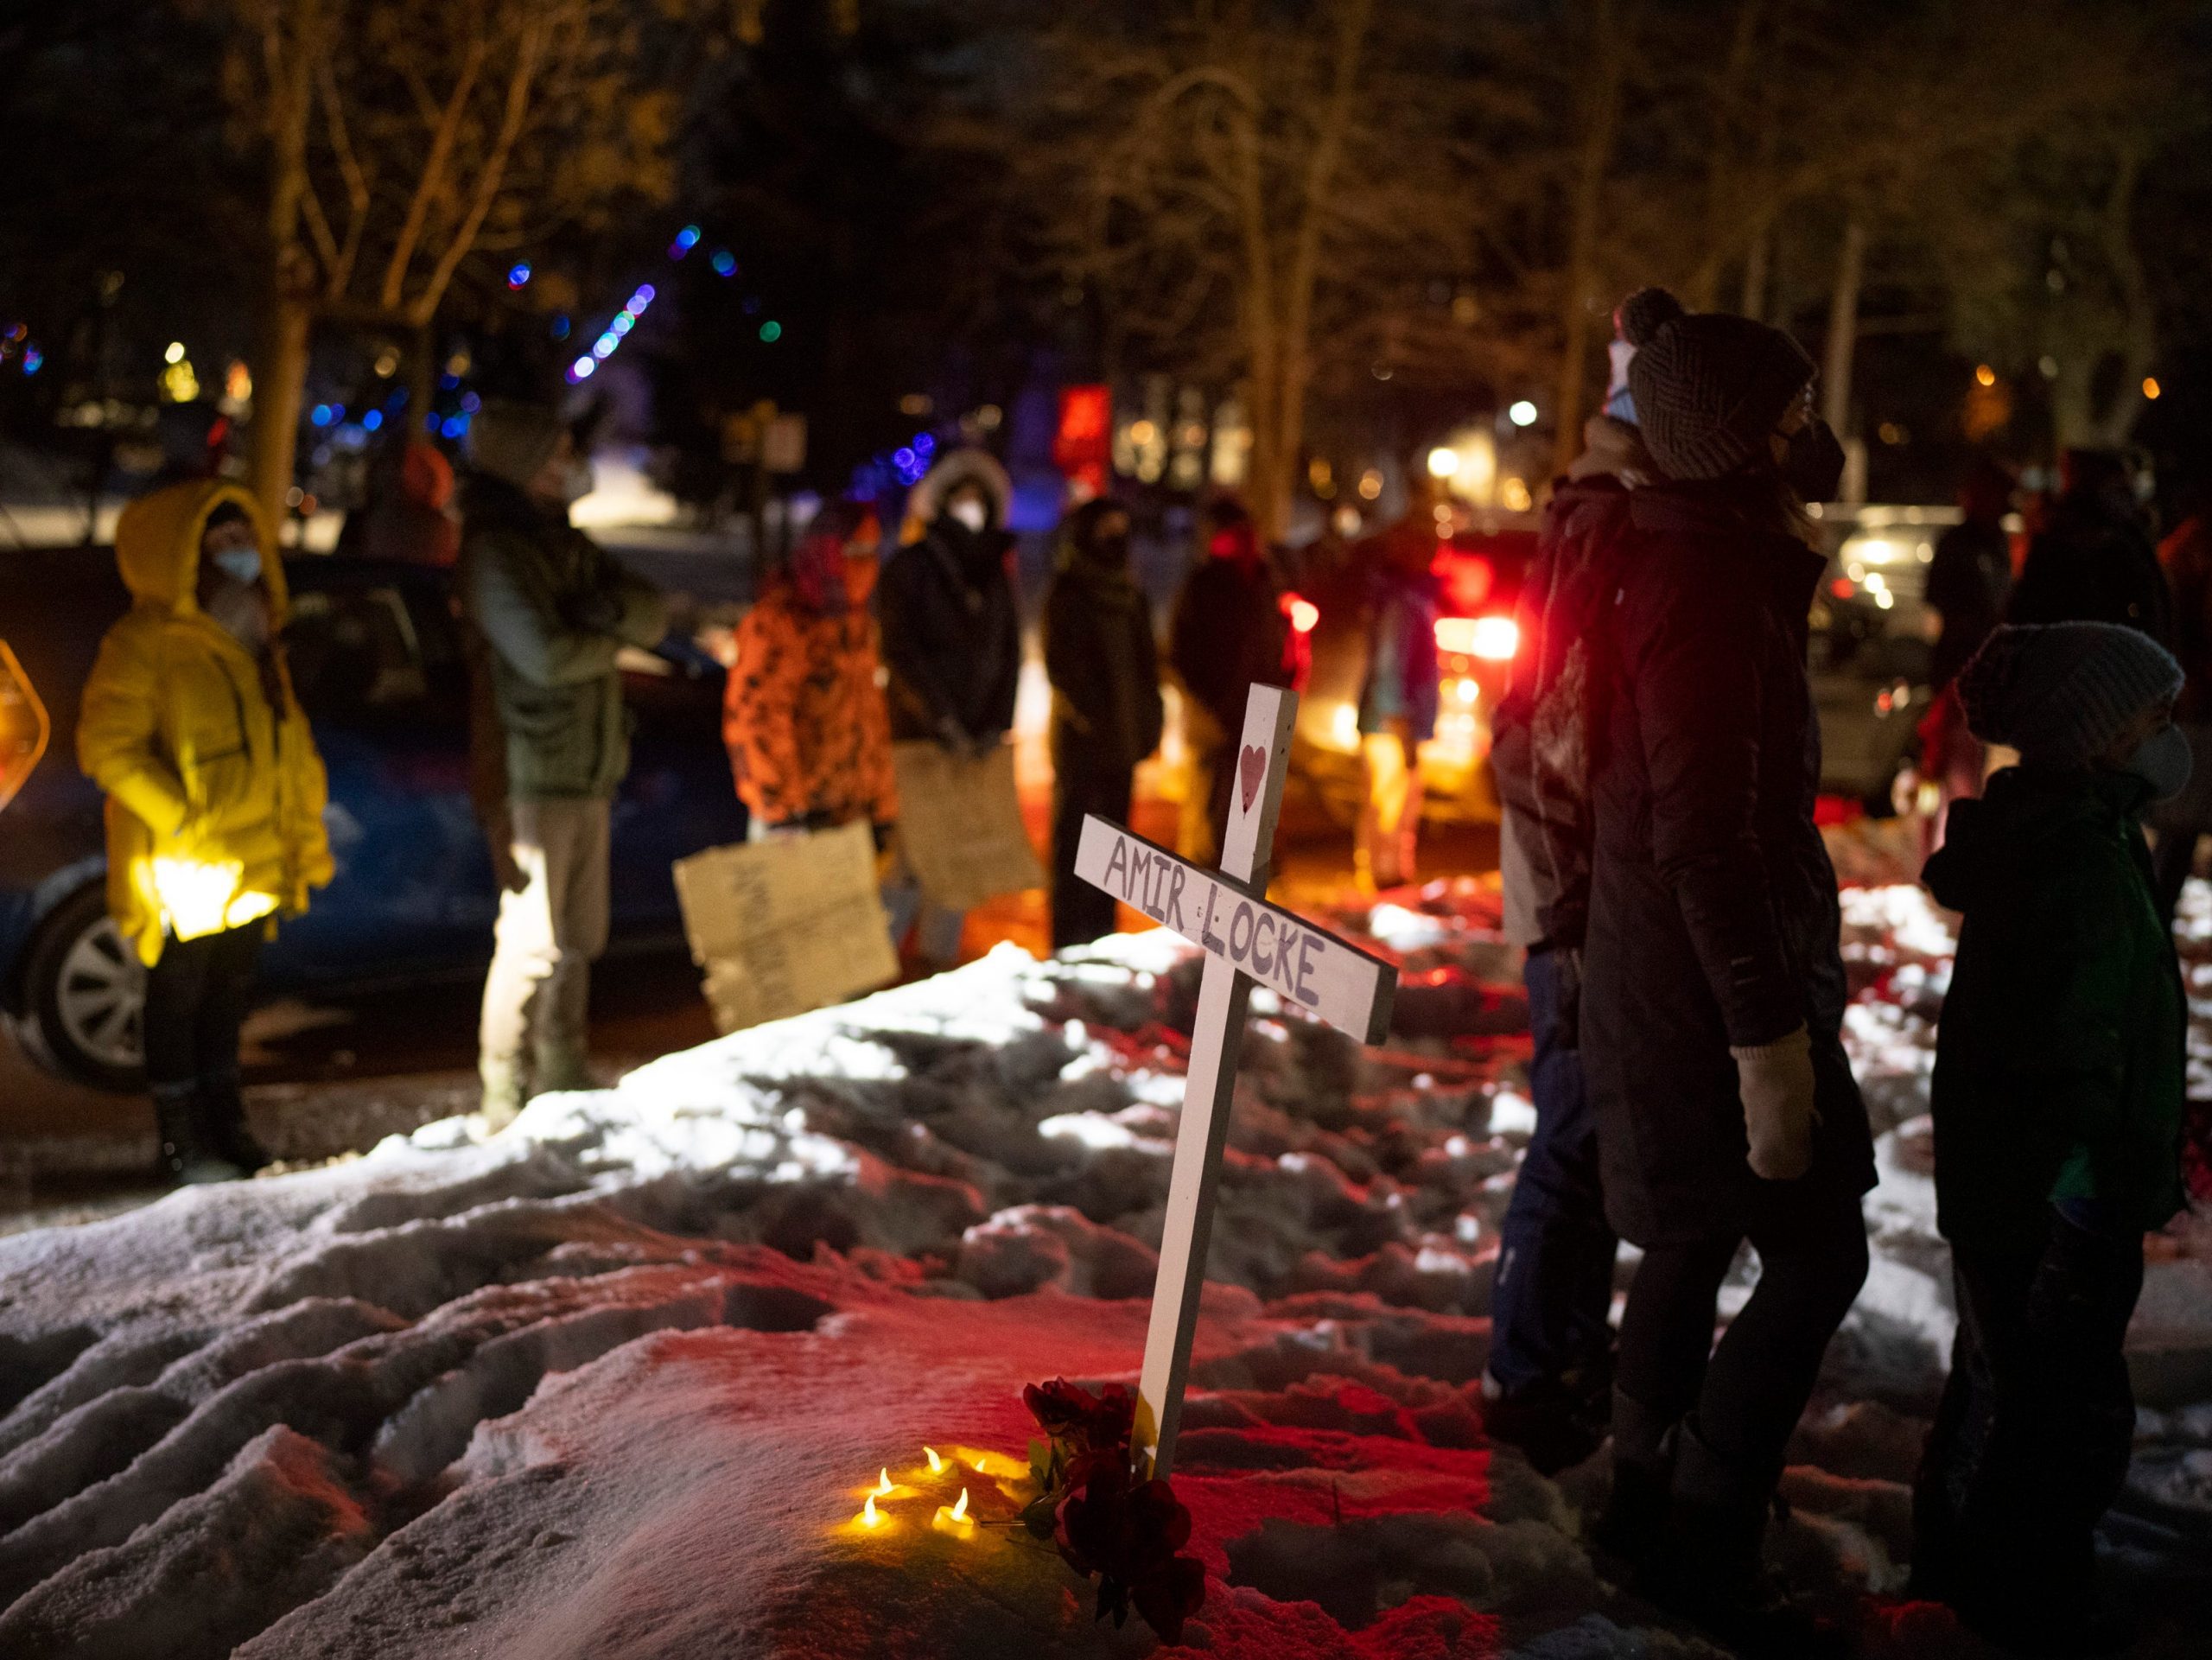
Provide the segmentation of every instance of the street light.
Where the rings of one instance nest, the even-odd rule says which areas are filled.
[[[1511,404],[1507,412],[1510,419],[1516,427],[1526,428],[1531,426],[1537,421],[1539,415],[1537,406],[1531,401],[1524,398]]]
[[[1451,479],[1458,473],[1460,464],[1460,457],[1455,449],[1443,445],[1430,449],[1427,457],[1427,469],[1432,478],[1440,480]]]

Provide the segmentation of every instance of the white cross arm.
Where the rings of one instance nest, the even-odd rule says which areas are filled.
[[[1281,908],[1254,897],[1217,874],[1198,867],[1105,818],[1085,817],[1074,867],[1080,878],[1172,929],[1209,954],[1274,991],[1286,1007],[1296,1007],[1370,1043],[1381,1042],[1388,1034],[1397,975],[1394,967]]]

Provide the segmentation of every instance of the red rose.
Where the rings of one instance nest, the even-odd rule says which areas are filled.
[[[1133,1429],[1135,1397],[1123,1384],[1109,1383],[1096,1396],[1062,1377],[1043,1385],[1025,1386],[1024,1401],[1042,1428],[1054,1440],[1065,1443],[1072,1454],[1096,1453],[1128,1447]]]

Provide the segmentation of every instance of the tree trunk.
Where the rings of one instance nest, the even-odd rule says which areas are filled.
[[[1554,408],[1554,474],[1563,474],[1580,451],[1589,345],[1590,321],[1603,189],[1614,145],[1624,66],[1628,49],[1628,26],[1618,0],[1599,0],[1595,26],[1594,73],[1589,88],[1573,205],[1562,327],[1563,341]]]
[[[1863,225],[1855,213],[1847,221],[1834,278],[1822,371],[1821,413],[1840,439],[1847,431],[1866,240]]]
[[[1746,255],[1741,310],[1744,315],[1756,321],[1764,321],[1772,233],[1770,229],[1762,229],[1755,237]]]
[[[1849,435],[1849,417],[1866,239],[1862,223],[1855,213],[1847,220],[1834,281],[1822,372],[1821,414],[1845,448],[1847,461],[1840,495],[1847,501],[1864,500],[1866,487],[1865,442]]]
[[[408,397],[400,422],[403,436],[410,437],[425,432],[424,420],[433,412],[439,366],[436,361],[437,336],[434,322],[425,322],[415,329],[406,353]]]
[[[1710,310],[1718,303],[1720,273],[1735,245],[1734,223],[1740,210],[1742,105],[1751,74],[1765,10],[1764,0],[1739,0],[1731,30],[1730,43],[1717,92],[1711,102],[1712,124],[1707,144],[1705,254],[1689,277],[1683,298],[1691,310]]]
[[[281,525],[287,509],[286,495],[293,483],[297,431],[308,366],[314,308],[302,297],[279,290],[264,318],[254,366],[254,411],[249,477],[251,488],[272,526]]]

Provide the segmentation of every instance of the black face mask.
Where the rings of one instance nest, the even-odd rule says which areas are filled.
[[[1779,469],[1782,477],[1802,502],[1823,502],[1833,499],[1842,477],[1846,453],[1831,428],[1816,416],[1788,441],[1788,452]]]

